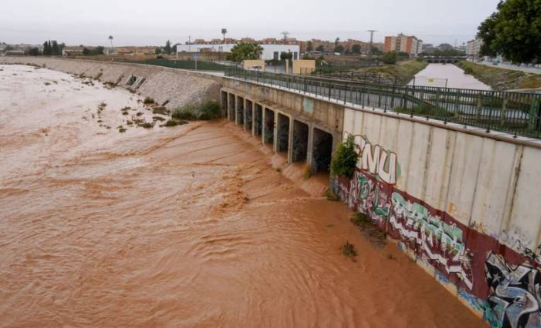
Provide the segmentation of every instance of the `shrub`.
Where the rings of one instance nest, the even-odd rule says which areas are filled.
[[[183,120],[171,119],[164,124],[165,127],[172,127],[180,125],[187,124],[188,122]]]
[[[346,256],[352,258],[356,257],[357,256],[357,252],[354,245],[346,241],[346,242],[342,247],[342,253]]]
[[[156,103],[155,102],[153,98],[149,97],[145,97],[145,98],[143,102],[143,103],[147,105],[152,104]]]
[[[394,112],[406,114],[411,114],[426,117],[432,117],[439,118],[448,117],[452,117],[454,114],[446,110],[446,109],[433,106],[421,105],[417,105],[411,108],[403,107],[397,107],[393,109]]]
[[[475,72],[474,71],[471,67],[465,67],[464,72],[464,74],[471,75]]]
[[[172,117],[179,120],[213,120],[220,117],[220,105],[216,102],[212,101],[208,101],[200,105],[187,105],[181,108],[178,108],[173,112]]]
[[[355,146],[353,137],[349,136],[347,140],[339,145],[336,154],[331,162],[331,176],[340,176],[345,177],[351,179],[355,171],[358,156],[355,150]]]
[[[397,64],[396,63],[398,59],[398,54],[395,52],[388,52],[382,56],[382,60],[384,64],[391,65]]]
[[[338,195],[331,189],[327,189],[326,194],[325,193],[327,200],[332,201],[339,201],[340,199]]]

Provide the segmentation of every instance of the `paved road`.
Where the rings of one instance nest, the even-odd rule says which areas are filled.
[[[541,68],[533,67],[529,67],[513,65],[514,64],[501,63],[498,65],[493,65],[492,62],[482,61],[484,62],[477,62],[480,64],[492,67],[508,69],[518,71],[526,72],[528,73],[541,74]]]

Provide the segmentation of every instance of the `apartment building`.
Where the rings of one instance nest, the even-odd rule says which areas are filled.
[[[422,52],[422,48],[423,42],[414,36],[409,36],[402,34],[395,36],[386,36],[384,46],[384,52],[390,52],[394,51],[399,52],[403,52],[408,54],[411,56],[416,56]]]

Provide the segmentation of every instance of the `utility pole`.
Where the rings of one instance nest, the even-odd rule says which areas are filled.
[[[374,33],[378,31],[374,30],[368,30],[366,31],[370,32],[370,44],[369,55],[369,59],[371,59],[372,58],[373,40]]]
[[[284,37],[284,44],[287,44],[287,38],[290,33],[286,31],[285,31],[281,33]]]

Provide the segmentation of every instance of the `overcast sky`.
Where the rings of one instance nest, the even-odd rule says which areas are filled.
[[[259,1],[249,0],[92,0],[88,1],[68,0],[0,0],[0,42],[15,43],[43,43],[46,39],[56,40],[71,45],[108,45],[108,35],[114,35],[116,45],[160,45],[169,39],[174,43],[187,41],[188,37],[209,39],[221,37],[220,31],[223,26],[229,30],[228,36],[235,38],[248,37],[257,38],[274,37],[279,38],[282,31],[290,31],[290,36],[302,40],[313,38],[333,40],[337,37],[369,40],[368,28],[377,30],[375,41],[382,41],[385,35],[403,33],[416,35],[427,43],[461,43],[473,38],[480,23],[494,11],[499,0],[288,0]]]

